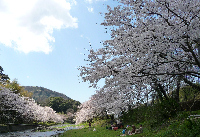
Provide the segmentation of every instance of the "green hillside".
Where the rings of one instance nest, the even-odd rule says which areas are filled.
[[[32,92],[33,94],[32,98],[38,103],[42,106],[48,105],[47,104],[49,101],[49,97],[61,97],[66,100],[70,99],[72,99],[67,96],[61,93],[59,93],[55,91],[53,91],[49,89],[43,87],[33,86],[23,86],[25,90],[29,91],[27,92]]]

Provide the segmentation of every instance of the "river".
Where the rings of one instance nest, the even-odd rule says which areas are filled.
[[[75,129],[79,129],[79,127],[74,127],[73,125],[63,124],[62,125],[58,125],[52,126],[50,127],[60,127],[69,125],[68,126],[70,127],[67,127],[63,130],[65,131],[54,131],[38,132],[32,132],[33,129],[26,130],[22,131],[11,132],[5,133],[0,133],[0,137],[53,137],[58,135],[59,134],[64,132],[68,130]]]

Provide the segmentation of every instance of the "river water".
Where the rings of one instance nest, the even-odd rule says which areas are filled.
[[[70,127],[66,127],[64,131],[54,131],[38,132],[30,132],[34,129],[25,130],[23,131],[12,132],[4,133],[0,133],[0,137],[52,137],[56,136],[60,133],[64,133],[62,132],[73,129],[79,129],[79,127],[75,127],[71,125],[67,125]],[[50,126],[52,127],[56,127],[67,126],[63,124],[64,125],[60,125]]]

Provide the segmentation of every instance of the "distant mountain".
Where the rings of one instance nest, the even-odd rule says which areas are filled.
[[[49,101],[49,97],[61,97],[65,99],[65,100],[72,99],[70,98],[64,94],[54,91],[51,90],[43,87],[33,86],[23,86],[25,90],[29,91],[27,92],[32,92],[33,94],[32,98],[38,103],[42,106],[45,106],[48,102]]]

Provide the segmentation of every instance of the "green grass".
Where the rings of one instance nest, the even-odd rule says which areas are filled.
[[[64,123],[62,124],[67,126],[57,126],[55,125],[60,125],[60,123],[58,124],[53,123],[55,124],[48,124],[48,125],[44,123],[40,125],[47,126],[56,126],[54,128],[50,129],[49,129],[36,130],[36,132],[42,132],[51,131],[57,128],[62,129],[60,128],[73,127],[77,126],[72,124],[73,125],[65,125],[67,124],[71,124],[69,123]]]
[[[67,137],[65,136],[70,137],[114,137],[122,135],[122,130],[124,129],[119,129],[115,131],[114,130],[110,130],[106,129],[106,120],[95,120],[94,123],[91,124],[93,125],[90,130],[88,124],[89,123],[85,123],[77,125],[78,126],[85,126],[85,128],[79,129],[77,129],[69,130],[65,132],[61,135],[58,136],[61,137]],[[147,133],[143,132],[145,133],[134,135],[131,136],[137,137],[141,137],[145,135]],[[133,128],[129,127],[128,126],[127,131],[129,130],[131,131],[132,129]],[[139,124],[138,124],[135,126],[139,128]],[[94,127],[96,130],[97,131],[93,131]],[[126,125],[128,125],[127,123]],[[145,130],[147,130],[146,128]]]
[[[61,137],[116,137],[120,135],[122,135],[122,129],[119,129],[115,131],[113,130],[109,130],[104,127],[95,127],[96,131],[93,131],[94,127],[90,130],[89,128],[78,129],[70,130],[69,130],[64,133],[61,135],[58,136]],[[144,133],[132,135],[128,135],[126,136],[142,137],[147,136],[154,137],[155,134],[150,132],[146,129],[144,129]],[[130,127],[128,128],[127,129],[127,130],[131,130],[131,127]]]
[[[0,126],[6,126],[8,125],[2,124],[0,124]]]
[[[65,125],[67,126],[62,126],[56,128],[61,128],[72,127],[76,127],[78,125]]]
[[[189,112],[179,112],[176,117],[172,118],[170,118],[156,127],[152,128],[149,128],[148,123],[148,121],[141,123],[136,124],[134,123],[125,123],[125,126],[134,124],[137,127],[138,129],[140,124],[144,125],[143,126],[143,133],[134,135],[131,136],[138,137],[200,137],[200,119],[187,119],[189,114]],[[104,120],[98,120],[91,124],[93,126],[91,130],[89,129],[88,124],[88,123],[81,124],[81,125],[85,125],[85,128],[81,129],[68,130],[61,135],[58,136],[61,137],[116,137],[120,135],[122,135],[122,129],[118,129],[117,131],[111,130],[106,129],[105,125],[106,121]],[[196,111],[191,112],[191,114],[200,114],[200,110]],[[133,129],[130,127],[126,129],[128,130]],[[96,131],[92,131],[95,127]],[[131,135],[126,135],[129,136]]]
[[[110,130],[108,130],[104,127],[96,127],[96,129],[95,127],[96,131],[93,131],[93,128],[89,129],[90,128],[86,128],[74,130],[70,130],[66,132],[62,135],[60,136],[62,137],[66,137],[64,136],[71,137],[112,137],[122,134],[122,129],[116,131]]]
[[[200,129],[196,126],[190,128],[186,126],[193,126],[186,120],[182,121],[174,121],[169,124],[172,124],[161,129],[160,128],[160,127],[154,130],[150,130],[144,127],[143,133],[134,135],[131,135],[132,136],[137,137],[200,137]],[[118,129],[117,131],[111,130],[109,130],[104,127],[97,126],[97,127],[93,127],[92,129],[87,128],[71,130],[67,131],[63,134],[58,137],[116,137],[120,135],[122,135],[122,129]],[[126,129],[131,131],[131,127],[130,127]],[[97,130],[95,131],[93,131],[94,128]],[[139,125],[136,125],[136,127],[139,127]],[[129,136],[130,135],[126,135]]]

